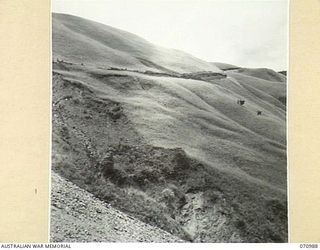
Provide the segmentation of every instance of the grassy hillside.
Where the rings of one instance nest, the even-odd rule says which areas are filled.
[[[170,49],[166,49],[152,44],[142,38],[130,33],[78,17],[64,14],[53,14],[53,54],[54,58],[69,60],[76,62],[88,63],[108,67],[118,67],[143,70],[150,69],[165,72],[169,72],[173,71],[180,72],[209,71],[219,72],[220,71],[217,67],[181,51]]]
[[[188,59],[173,64],[173,58],[159,60],[161,53],[149,43],[128,33],[78,18],[64,15],[54,15],[54,57],[66,62],[53,62],[53,149],[52,160],[53,170],[98,197],[126,213],[183,239],[194,242],[287,242],[286,149],[286,85],[282,77],[257,70],[250,74],[239,69],[228,71],[223,74],[219,71],[203,72],[209,64],[197,59],[191,63],[192,57],[179,53]],[[74,41],[87,44],[83,49],[73,47]],[[148,61],[148,66],[137,60],[137,56]],[[238,105],[237,100],[245,100],[244,106]],[[155,57],[149,54],[154,50],[159,54]],[[185,70],[192,74],[178,74]],[[133,68],[124,69],[125,64]],[[102,46],[98,49],[96,41]]]

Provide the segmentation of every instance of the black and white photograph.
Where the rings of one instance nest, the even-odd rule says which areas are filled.
[[[288,0],[52,0],[52,18],[51,156],[50,242],[62,242],[223,243],[288,243],[287,112],[288,20]]]

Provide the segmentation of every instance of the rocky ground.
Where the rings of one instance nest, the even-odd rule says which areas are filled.
[[[114,208],[110,205],[98,199],[91,194],[68,181],[53,172],[52,174],[51,217],[51,241],[54,242],[172,242],[183,242],[183,240],[155,227],[151,226],[125,214]]]

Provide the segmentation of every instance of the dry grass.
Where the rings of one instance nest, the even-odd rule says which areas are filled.
[[[53,64],[53,170],[89,192],[131,215],[189,241],[202,242],[287,242],[286,179],[286,108],[285,104],[286,88],[283,76],[269,70],[243,70],[242,73],[227,70],[226,75],[216,75],[220,70],[212,64],[200,60],[181,52],[159,48],[132,34],[103,25],[68,15],[53,15],[53,56],[65,61]],[[202,76],[204,71],[210,71],[208,78],[196,80],[183,78],[189,76],[172,72],[189,73],[198,71],[191,76]],[[237,105],[237,100],[246,100],[243,106]],[[263,112],[258,117],[257,110]]]

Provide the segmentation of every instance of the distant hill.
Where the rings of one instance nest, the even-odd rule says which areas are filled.
[[[249,69],[251,68],[242,68],[237,71],[237,72],[242,74],[269,81],[287,82],[286,81],[286,76],[277,72],[276,72],[273,70],[265,68]]]
[[[227,70],[239,69],[240,67],[230,64],[223,63],[219,62],[214,62],[210,63],[212,64],[220,69],[224,71]]]
[[[279,71],[278,73],[282,74],[286,76],[287,76],[287,71]]]

